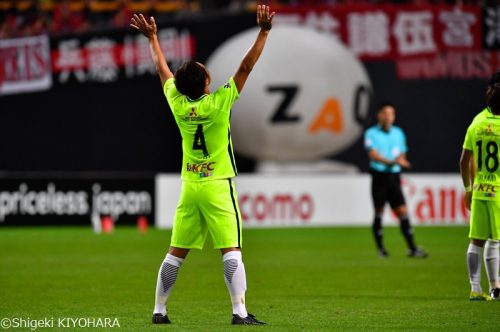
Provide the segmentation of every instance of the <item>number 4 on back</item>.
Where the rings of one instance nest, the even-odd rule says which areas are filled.
[[[195,134],[193,144],[193,150],[202,150],[203,152],[204,158],[209,158],[210,156],[207,149],[204,135],[203,130],[203,126],[202,124],[198,124],[196,133]]]

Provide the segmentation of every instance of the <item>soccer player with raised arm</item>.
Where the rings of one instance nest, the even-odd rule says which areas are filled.
[[[483,113],[480,117],[476,117],[467,130],[460,162],[460,170],[465,190],[465,206],[471,210],[469,238],[470,242],[467,252],[467,258],[468,272],[471,286],[470,301],[498,299],[500,292],[500,286],[497,275],[491,276],[495,268],[486,266],[490,283],[490,295],[483,293],[481,286],[481,259],[482,249],[485,243],[489,239],[496,241],[500,240],[500,165],[499,156],[500,134],[500,82],[488,85],[486,96],[487,107],[490,113]],[[474,161],[475,171],[475,176],[472,182],[470,176],[471,159]],[[497,258],[491,263],[498,264]]]
[[[173,74],[170,69],[160,47],[157,36],[157,28],[153,16],[147,21],[142,14],[136,15],[131,19],[131,26],[148,38],[154,63],[160,78],[163,90],[182,137],[183,156],[181,177],[182,181],[182,188],[175,215],[170,247],[158,273],[156,292],[156,301],[152,319],[153,324],[170,323],[167,313],[166,305],[173,288],[179,270],[190,249],[202,249],[209,232],[215,249],[220,249],[222,255],[224,279],[230,294],[232,305],[232,324],[243,325],[260,325],[264,324],[247,311],[245,303],[246,277],[241,251],[242,243],[242,222],[233,177],[237,175],[231,141],[230,124],[231,108],[241,92],[245,83],[262,52],[272,25],[274,14],[269,7],[258,5],[257,10],[257,23],[260,28],[255,41],[243,58],[233,77],[213,93],[209,92],[210,74],[203,64],[193,61],[187,61]]]

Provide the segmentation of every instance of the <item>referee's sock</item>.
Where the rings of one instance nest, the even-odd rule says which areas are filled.
[[[413,229],[410,224],[409,218],[407,217],[403,217],[401,218],[400,219],[400,228],[410,250],[413,251],[417,249],[416,245],[415,245],[413,233]]]
[[[170,254],[167,254],[162,264],[158,273],[156,290],[155,307],[153,313],[160,313],[164,316],[166,313],[166,303],[171,293],[177,277],[179,269],[185,259],[174,256]]]
[[[377,247],[377,249],[384,249],[383,244],[383,235],[382,222],[382,218],[380,215],[376,215],[373,222],[372,228]]]
[[[241,251],[231,251],[224,254],[222,258],[224,269],[224,279],[230,294],[233,314],[236,314],[243,318],[248,316],[245,304],[246,280],[246,276],[244,264],[243,264]]]

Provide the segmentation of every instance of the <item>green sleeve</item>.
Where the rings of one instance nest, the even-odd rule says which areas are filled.
[[[226,84],[218,88],[216,92],[213,95],[215,105],[218,110],[226,112],[230,111],[235,101],[239,98],[239,94],[237,89],[233,78],[231,77]]]
[[[175,88],[174,78],[169,78],[171,79],[166,80],[163,88],[164,94],[167,98],[168,100],[168,91],[173,88]]]
[[[472,124],[467,130],[465,138],[463,145],[463,149],[471,151],[473,151],[472,132],[474,126]]]

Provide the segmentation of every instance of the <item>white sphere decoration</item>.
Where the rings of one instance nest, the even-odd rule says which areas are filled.
[[[342,151],[355,142],[362,134],[363,127],[359,120],[368,114],[371,86],[368,77],[360,61],[332,36],[309,28],[297,26],[275,26],[270,33],[264,51],[243,88],[240,98],[234,105],[231,124],[234,147],[238,153],[261,161],[296,162],[303,162],[315,161]],[[236,71],[245,53],[255,40],[258,32],[258,27],[240,33],[223,43],[208,59],[207,65],[212,77],[212,90],[226,82]]]

